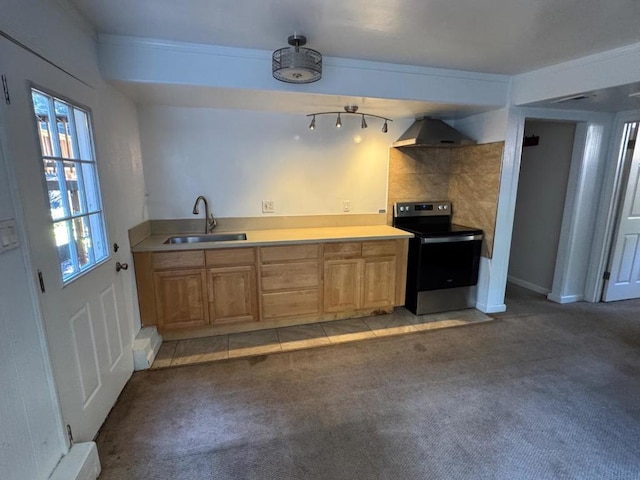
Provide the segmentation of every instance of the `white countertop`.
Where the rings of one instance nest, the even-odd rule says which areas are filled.
[[[248,247],[257,246],[324,242],[360,241],[411,238],[414,234],[386,225],[370,225],[368,226],[354,226],[286,229],[258,230],[247,230],[242,232],[214,231],[213,234],[220,233],[246,233],[247,240],[190,243],[176,244],[163,244],[167,239],[174,236],[203,235],[195,233],[178,233],[155,235],[150,236],[132,248],[132,252],[186,250],[197,250],[221,248]]]

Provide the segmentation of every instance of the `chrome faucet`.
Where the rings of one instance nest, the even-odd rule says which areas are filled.
[[[217,222],[214,217],[209,211],[209,206],[207,201],[204,196],[201,195],[197,197],[194,205],[192,214],[196,215],[199,214],[199,201],[202,200],[204,204],[205,208],[205,234],[209,233],[214,229],[217,224]]]

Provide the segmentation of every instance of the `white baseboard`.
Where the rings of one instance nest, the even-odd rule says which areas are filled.
[[[74,444],[69,452],[62,458],[49,478],[49,480],[96,480],[101,472],[101,468],[97,448],[95,442],[86,442]]]
[[[544,295],[550,294],[551,290],[548,289],[510,275],[507,276],[508,283],[509,282],[537,293]]]
[[[578,302],[584,300],[584,295],[570,295],[560,296],[550,293],[547,295],[547,299],[556,303],[563,304]]]
[[[479,302],[477,302],[475,308],[480,311],[484,313],[501,313],[506,311],[506,305],[504,304],[487,305],[483,303]]]
[[[157,354],[162,343],[162,337],[157,331],[156,326],[145,327],[140,330],[133,343],[134,369],[136,371],[149,369],[153,362]]]

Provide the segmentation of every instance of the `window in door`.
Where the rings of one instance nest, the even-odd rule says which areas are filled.
[[[107,238],[95,157],[90,115],[86,109],[38,89],[32,88],[32,98],[35,120],[41,148],[44,178],[48,195],[52,224],[60,265],[63,282],[68,283],[108,258]]]

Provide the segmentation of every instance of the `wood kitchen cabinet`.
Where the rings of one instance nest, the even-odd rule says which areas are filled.
[[[324,312],[339,312],[362,309],[371,309],[375,308],[386,309],[392,308],[396,300],[396,286],[397,266],[396,253],[397,245],[395,241],[374,241],[370,242],[353,242],[329,244],[325,244],[324,255]]]
[[[205,250],[205,261],[208,268],[207,275],[210,324],[215,325],[259,321],[257,294],[256,267],[256,255],[255,248],[234,248],[228,249]]]
[[[185,331],[205,328],[213,325],[233,323],[254,322],[259,320],[256,277],[255,248],[236,248],[232,249],[174,251],[166,252],[141,252],[134,255],[141,316],[144,325],[156,325],[161,333],[172,331]]]
[[[319,315],[321,311],[320,296],[320,269],[319,264],[320,244],[305,244],[303,245],[271,246],[260,248],[261,268],[262,314],[263,319],[268,320],[296,316],[302,316]]]
[[[167,340],[236,332],[370,315],[392,311],[394,306],[404,304],[407,248],[407,239],[307,243],[191,250],[171,250],[134,252],[134,259],[142,325],[156,325]]]
[[[239,266],[237,267],[228,267],[212,268],[207,271],[208,296],[209,306],[210,324],[217,324],[258,321],[257,293],[255,266]]]
[[[209,321],[206,282],[206,275],[203,268],[205,260],[203,251],[179,251],[177,252],[159,252],[151,254],[151,262],[153,285],[153,293],[158,326],[161,331],[205,326]]]
[[[154,279],[158,326],[160,330],[200,327],[208,324],[209,320],[205,271],[201,269],[182,269],[180,270],[170,270],[154,272]]]

